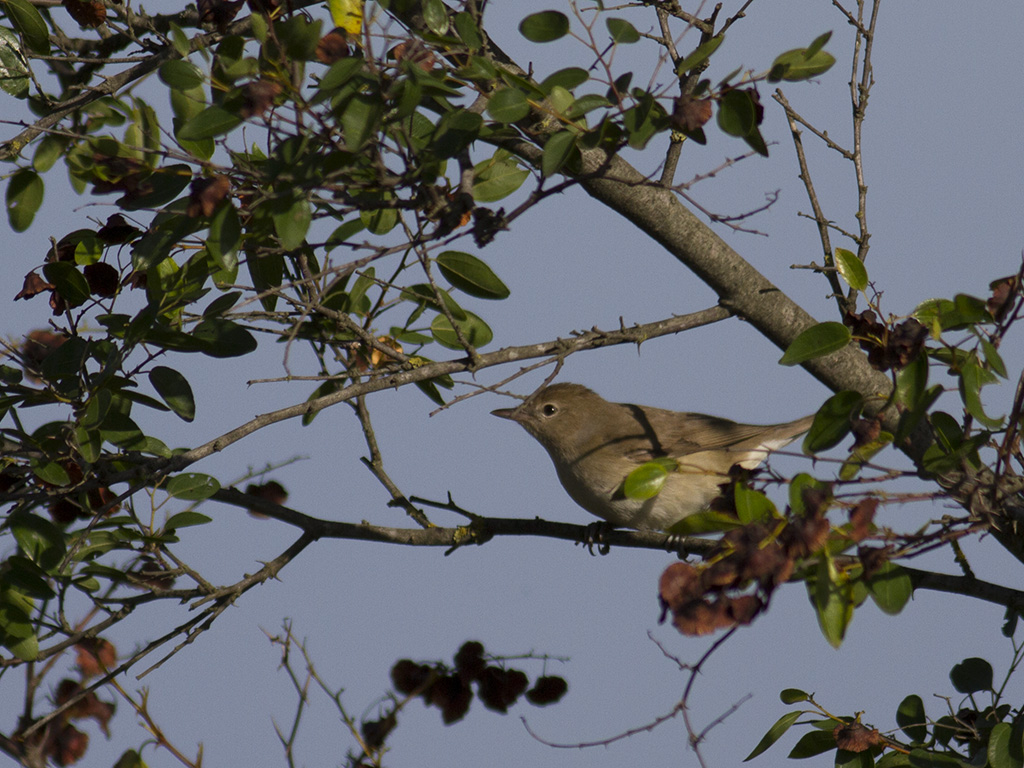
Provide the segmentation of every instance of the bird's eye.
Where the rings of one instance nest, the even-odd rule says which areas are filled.
[[[542,414],[546,417],[551,417],[555,415],[558,411],[558,407],[553,404],[549,403],[542,406]]]

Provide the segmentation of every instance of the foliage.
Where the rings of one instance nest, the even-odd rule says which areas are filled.
[[[108,683],[148,723],[145,704],[117,688],[115,678],[145,654],[121,655],[101,634],[151,602],[199,601],[179,634],[204,631],[244,592],[272,577],[316,538],[332,536],[450,547],[487,542],[501,526],[470,514],[471,525],[445,531],[392,483],[379,462],[367,401],[374,392],[414,384],[432,404],[444,405],[457,374],[574,352],[681,330],[670,322],[636,332],[579,334],[572,349],[557,343],[494,350],[487,304],[512,295],[502,277],[513,265],[480,254],[524,213],[569,186],[605,180],[626,150],[704,144],[711,129],[740,140],[751,154],[768,155],[758,84],[817,79],[835,64],[827,33],[752,70],[737,69],[716,83],[704,75],[713,61],[729,67],[726,31],[741,18],[700,20],[656,3],[661,22],[698,30],[700,41],[681,52],[606,9],[547,10],[524,17],[518,31],[535,45],[581,41],[594,60],[537,76],[510,60],[488,36],[477,2],[329,2],[330,31],[313,3],[241,2],[206,0],[195,10],[155,17],[97,0],[65,0],[62,8],[5,0],[0,31],[1,89],[41,117],[5,144],[7,222],[15,233],[31,228],[59,164],[80,195],[114,197],[116,212],[94,228],[63,232],[14,298],[50,304],[54,323],[8,345],[2,367],[0,497],[5,503],[0,626],[3,666],[28,670],[76,647],[80,675],[61,682],[50,712],[21,722],[4,749],[24,764],[75,763],[88,751],[73,720],[93,717],[106,726],[114,707],[95,693]],[[1021,314],[1021,274],[996,279],[988,296],[930,300],[904,317],[887,316],[864,263],[868,237],[851,234],[851,250],[828,247],[824,274],[837,298],[837,317],[820,323],[790,322],[782,364],[813,368],[835,355],[855,356],[857,373],[820,407],[803,445],[817,455],[855,437],[833,476],[792,478],[783,510],[769,500],[759,478],[737,473],[718,508],[684,521],[674,534],[725,532],[715,543],[692,541],[704,563],[672,565],[662,577],[660,596],[677,629],[696,636],[751,623],[784,583],[803,581],[826,640],[838,647],[858,607],[870,597],[886,613],[897,613],[928,577],[896,561],[975,533],[1020,497],[1013,472],[1022,405],[997,418],[985,411],[981,389],[1010,377],[998,349]],[[308,425],[321,409],[350,403],[363,425],[372,470],[419,527],[408,532],[332,523],[285,508],[286,491],[272,480],[238,491],[232,482],[190,470],[191,464],[274,422],[297,417]],[[906,743],[827,713],[807,694],[784,693],[786,703],[809,702],[816,718],[792,758],[835,749],[841,764],[920,765],[987,754],[991,766],[1017,764],[1022,734],[1015,716],[970,659],[951,676],[961,694],[993,693],[990,707],[973,702],[932,722],[910,701],[896,714]],[[189,358],[240,359],[270,341],[309,352],[307,400],[283,407],[205,443],[174,449],[142,427],[146,411],[167,412],[189,424],[197,415]],[[173,555],[183,529],[210,522],[196,507],[209,500],[239,506],[299,528],[300,538],[258,572],[223,588],[207,584]],[[454,666],[400,661],[392,671],[396,692],[441,708],[445,723],[459,720],[473,696],[502,713],[523,694],[535,705],[560,699],[565,681],[544,674],[528,692],[525,673],[483,662],[483,648],[466,644]],[[966,508],[965,516],[918,531],[893,533],[873,523],[890,473],[872,462],[886,448],[907,452],[919,473]],[[638,86],[609,51],[648,43],[672,61],[672,86]],[[379,760],[395,722],[394,711],[350,727],[365,759]],[[624,478],[625,494],[641,500],[655,496],[676,463],[660,459]],[[957,384],[963,412],[937,411],[939,370]],[[669,174],[667,183],[622,184],[628,197],[640,189],[691,200]],[[789,713],[772,728],[757,755],[799,721]],[[119,70],[106,61],[123,53],[130,61]],[[85,29],[67,34],[65,12]],[[132,749],[123,764],[142,764]]]

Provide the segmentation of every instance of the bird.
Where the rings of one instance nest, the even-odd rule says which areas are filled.
[[[700,413],[680,412],[626,403],[610,402],[581,384],[562,382],[542,388],[517,407],[492,410],[494,416],[517,422],[548,451],[560,481],[571,498],[584,509],[617,527],[664,530],[686,517],[705,510],[719,494],[734,464],[749,470],[761,464],[770,452],[786,446],[810,428],[814,416],[774,425],[750,425]],[[636,467],[659,458],[670,458],[675,464],[658,493],[647,499],[628,498],[623,491],[624,480]]]

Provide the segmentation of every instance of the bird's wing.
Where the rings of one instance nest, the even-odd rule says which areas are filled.
[[[771,450],[781,447],[809,428],[811,417],[784,424],[774,425],[754,425],[737,423],[730,420],[698,413],[677,413],[649,407],[635,407],[634,414],[646,431],[657,434],[660,451],[645,451],[651,455],[643,456],[636,452],[632,454],[638,461],[648,461],[659,455],[677,457],[705,451],[730,449],[741,452],[765,448]]]

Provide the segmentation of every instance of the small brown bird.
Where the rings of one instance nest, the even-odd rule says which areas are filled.
[[[607,401],[583,385],[560,382],[542,389],[518,407],[491,411],[494,415],[518,422],[548,451],[564,489],[585,510],[618,526],[646,529],[665,529],[687,516],[703,511],[718,494],[733,464],[750,470],[758,466],[770,452],[788,444],[810,428],[813,416],[782,424],[764,426],[743,424],[711,416]],[[624,480],[637,466],[661,457],[673,459],[679,466],[667,476],[659,494],[643,500],[626,497],[622,489]]]

